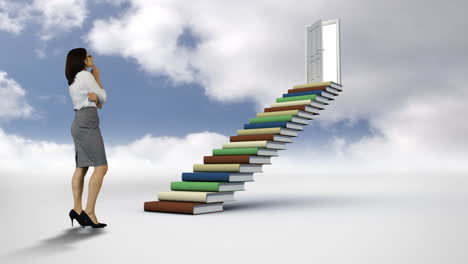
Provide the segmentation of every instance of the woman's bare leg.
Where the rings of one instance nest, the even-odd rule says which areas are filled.
[[[72,178],[72,189],[74,200],[74,207],[73,209],[79,214],[81,213],[82,209],[82,196],[84,184],[84,178],[88,170],[88,167],[83,167],[81,168],[76,168]]]
[[[95,206],[97,198],[103,181],[103,179],[108,169],[108,165],[102,165],[94,168],[94,171],[89,182],[88,193],[88,197],[86,209],[84,210],[89,216],[94,223],[97,224],[99,223],[95,214]]]

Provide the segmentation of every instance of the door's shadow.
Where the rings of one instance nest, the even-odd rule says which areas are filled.
[[[3,258],[11,260],[19,260],[32,258],[42,256],[51,256],[58,253],[63,253],[69,251],[73,249],[75,244],[79,242],[102,235],[106,233],[106,231],[102,229],[86,228],[77,227],[77,228],[68,229],[61,233],[55,236],[48,238],[39,241],[37,245],[32,246],[19,249],[1,256]]]

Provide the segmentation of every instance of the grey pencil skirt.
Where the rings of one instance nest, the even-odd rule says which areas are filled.
[[[75,109],[75,116],[71,128],[71,134],[73,138],[75,149],[75,156],[76,168],[83,167],[107,165],[107,161],[104,144],[99,125],[100,122],[96,107],[84,107],[78,110]]]

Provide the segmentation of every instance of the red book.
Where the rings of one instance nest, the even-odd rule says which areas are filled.
[[[304,111],[305,109],[305,105],[294,105],[290,106],[276,107],[264,108],[264,112],[274,112],[278,111],[295,110],[300,110]]]
[[[274,141],[274,138],[275,134],[260,134],[258,135],[250,135],[232,136],[230,138],[230,142],[253,141],[263,140]]]
[[[250,164],[250,159],[251,155],[231,155],[227,156],[204,156],[204,164]]]
[[[223,211],[222,203],[209,203],[211,204],[203,203],[193,202],[171,201],[148,201],[144,203],[144,211],[157,212],[179,213],[186,214],[196,214],[214,212]]]
[[[204,164],[271,164],[271,162],[270,157],[263,156],[249,155],[227,155],[225,156],[205,156],[204,159]]]

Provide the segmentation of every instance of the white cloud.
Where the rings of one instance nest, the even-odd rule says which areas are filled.
[[[26,92],[14,79],[8,78],[7,73],[3,71],[0,71],[0,119],[4,119],[6,120],[16,118],[26,117],[30,117],[35,109],[30,105],[29,105],[25,98]]]
[[[366,172],[453,170],[466,171],[467,143],[465,139],[468,129],[464,116],[468,111],[464,99],[467,95],[464,61],[468,59],[464,50],[468,43],[466,36],[449,32],[463,32],[466,19],[462,9],[463,2],[443,3],[430,3],[431,8],[420,8],[416,1],[405,2],[406,9],[401,12],[401,3],[395,2],[358,1],[351,3],[340,1],[304,2],[296,1],[294,6],[284,1],[202,1],[189,5],[182,1],[150,1],[134,0],[124,14],[96,21],[86,38],[92,48],[102,55],[115,55],[136,60],[142,70],[157,75],[168,75],[175,83],[194,82],[203,86],[207,95],[221,101],[252,99],[258,103],[258,108],[269,104],[289,87],[304,81],[304,26],[321,17],[325,19],[338,17],[342,19],[343,70],[344,92],[329,109],[315,121],[327,127],[340,120],[367,119],[375,133],[353,142],[345,138],[332,138],[328,144],[333,153],[326,156],[309,146],[297,152],[274,158],[274,164],[266,167],[265,172],[290,174],[295,172],[328,173],[332,172],[355,174]],[[179,168],[190,170],[192,163],[201,163],[203,155],[227,140],[222,136],[217,137],[216,144],[204,137],[200,139],[158,138],[147,136],[128,145],[107,148],[111,171],[124,177],[139,177],[145,175],[180,173]],[[34,164],[47,171],[64,173],[74,166],[72,146],[67,145],[63,151],[67,155],[53,156],[49,160],[63,160],[69,157],[65,167],[48,169],[34,160],[45,160],[38,154],[29,158],[23,163],[17,153],[14,171],[20,171],[20,164]],[[195,49],[177,46],[178,39],[187,27],[201,41]],[[41,149],[41,143],[12,140],[13,136],[4,135],[5,141],[16,142],[26,150]],[[179,158],[183,145],[199,141],[201,145],[182,151],[190,153],[179,165],[173,162]],[[439,20],[433,20],[433,10],[438,10]],[[117,5],[124,2],[108,0]],[[170,146],[166,156],[161,154]]]
[[[200,84],[204,87],[207,95],[218,100],[240,100],[248,98],[267,104],[280,93],[293,84],[301,83],[303,78],[302,59],[303,43],[296,40],[303,37],[303,24],[310,15],[302,14],[302,18],[292,20],[288,23],[277,23],[294,17],[299,10],[278,6],[268,1],[241,2],[197,1],[197,5],[187,5],[182,1],[132,1],[129,10],[121,16],[95,20],[93,27],[86,38],[92,49],[103,55],[117,55],[136,60],[143,70],[158,75],[168,75],[174,83],[194,82]],[[178,39],[187,27],[200,41],[199,45],[194,49],[178,45]]]
[[[0,0],[0,30],[18,34],[24,29],[27,23],[32,22],[39,24],[42,29],[38,33],[39,38],[43,41],[47,41],[55,37],[60,34],[67,32],[76,27],[81,27],[88,13],[86,5],[86,0],[38,0],[17,2]],[[43,57],[45,47],[36,50],[38,57]]]
[[[25,26],[26,21],[30,18],[29,9],[27,6],[20,3],[17,3],[12,1],[0,0],[0,30],[2,30],[16,34],[21,32]]]
[[[81,27],[88,13],[86,6],[86,0],[34,0],[32,4],[33,9],[40,14],[38,18],[42,28],[40,39],[46,41],[61,33],[67,32],[76,27]]]
[[[353,176],[372,173],[377,177],[382,173],[399,173],[403,172],[418,173],[467,173],[466,153],[443,153],[447,156],[442,160],[439,153],[429,152],[422,156],[421,151],[414,146],[406,146],[407,142],[402,141],[395,145],[395,140],[391,141],[381,137],[370,137],[356,143],[350,143],[342,138],[334,138],[328,143],[328,148],[333,150],[330,155],[325,155],[312,146],[289,145],[287,150],[280,151],[279,157],[272,157],[272,165],[263,165],[263,173],[255,173],[256,177],[264,175],[275,180],[284,180],[285,174],[292,178],[302,175],[322,175],[337,174]],[[181,137],[155,137],[149,134],[128,144],[115,146],[106,145],[106,152],[109,166],[106,181],[121,183],[130,182],[167,182],[167,190],[171,181],[181,181],[181,172],[191,172],[193,164],[203,164],[203,156],[210,156],[212,149],[219,148],[230,139],[226,136],[209,132],[200,132]],[[36,184],[65,183],[70,182],[75,166],[73,144],[58,144],[54,142],[32,140],[20,136],[7,134],[0,127],[0,184],[18,184],[23,183]],[[92,168],[88,174],[92,173]]]
[[[110,4],[118,6],[123,4],[126,3],[127,3],[131,0],[95,0],[96,3],[103,4]]]
[[[66,104],[67,102],[67,98],[63,95],[41,95],[37,97],[37,98],[41,100],[48,100],[53,104]]]
[[[467,142],[464,138],[468,129],[463,119],[468,107],[463,100],[468,94],[464,62],[468,59],[463,49],[468,43],[467,36],[452,32],[463,32],[466,21],[463,1],[455,1],[450,5],[440,2],[426,3],[428,8],[421,8],[418,1],[404,1],[405,10],[401,11],[401,2],[358,1],[351,3],[340,1],[295,1],[294,6],[281,1],[200,1],[190,6],[183,1],[152,1],[132,0],[126,13],[110,18],[96,20],[86,39],[92,48],[102,55],[116,55],[136,60],[144,71],[157,75],[166,75],[176,83],[193,82],[201,85],[208,96],[221,101],[232,101],[248,99],[257,101],[257,111],[269,104],[293,85],[304,82],[304,26],[320,18],[326,19],[338,17],[342,20],[342,71],[345,93],[317,120],[322,126],[331,126],[341,120],[367,120],[375,134],[353,142],[340,138],[332,140],[330,146],[346,164],[341,167],[398,169],[441,168],[442,164],[451,168],[465,168],[460,164],[453,163],[466,157]],[[187,27],[200,42],[195,48],[179,47],[177,41]],[[432,20],[436,9],[440,19]]]
[[[192,164],[203,163],[203,155],[211,155],[212,149],[221,147],[222,143],[228,142],[228,138],[219,134],[208,132],[199,132],[201,133],[190,134],[183,138],[173,137],[154,137],[149,134],[127,145],[112,146],[106,145],[106,152],[109,168],[107,178],[112,181],[150,181],[156,179],[164,181],[179,180],[182,172],[192,171]],[[59,144],[49,141],[40,141],[28,139],[20,136],[7,134],[0,127],[0,180],[2,184],[27,183],[65,183],[70,180],[75,168],[74,144]],[[92,174],[92,168],[88,174]]]

